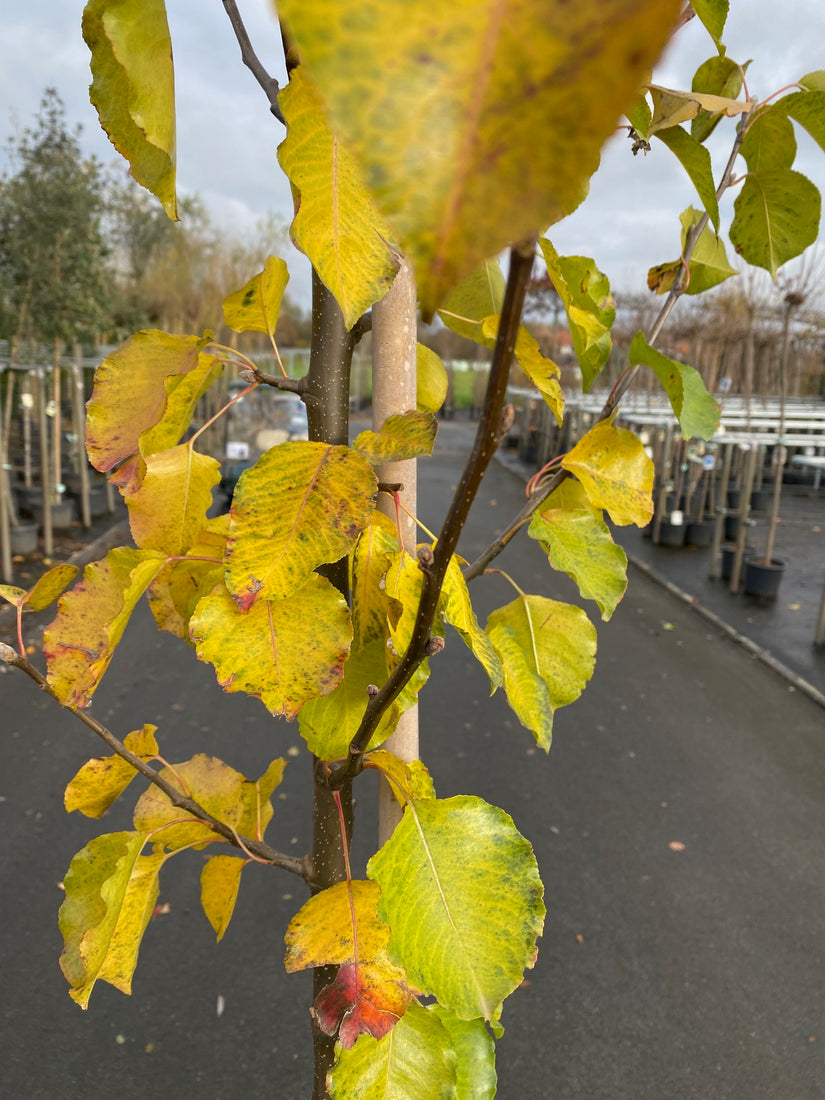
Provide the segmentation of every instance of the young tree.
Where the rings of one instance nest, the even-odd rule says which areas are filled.
[[[106,251],[101,229],[104,206],[101,169],[96,161],[82,155],[78,131],[70,132],[66,126],[64,105],[54,89],[45,90],[36,124],[11,143],[10,153],[14,171],[0,180],[0,290],[2,294],[5,332],[11,343],[13,356],[23,343],[51,342],[69,343],[93,336],[107,319]]]
[[[740,149],[750,169],[731,234],[746,258],[774,270],[815,236],[819,205],[786,158],[773,164],[758,135],[793,118],[819,135],[825,81],[814,75],[774,105],[739,95],[743,68],[725,62],[723,4],[695,2],[723,60],[688,94],[650,88],[653,110],[636,89],[679,17],[680,0],[453,6],[437,15],[425,1],[281,0],[290,79],[282,92],[259,64],[232,0],[224,0],[245,59],[287,129],[278,157],[299,198],[292,236],[313,262],[313,338],[308,373],[300,380],[268,375],[212,338],[140,331],[100,366],[88,412],[87,449],[96,468],[112,472],[127,504],[136,548],[115,548],[63,597],[44,639],[47,679],[24,656],[22,611],[48,605],[71,578],[63,566],[30,590],[4,589],[18,607],[19,649],[1,651],[104,739],[115,755],[85,764],[66,789],[66,807],[98,818],[139,773],[149,780],[127,832],[102,834],[76,855],[65,878],[62,964],[73,998],[84,1008],[98,979],[128,990],[162,867],[183,849],[212,847],[202,875],[202,906],[220,938],[229,922],[244,868],[254,861],[301,877],[312,893],[287,930],[286,970],[314,968],[315,1097],[489,1098],[495,1094],[494,1044],[503,1003],[533,963],[545,913],[533,850],[505,812],[469,794],[442,800],[408,744],[389,750],[451,629],[466,643],[541,748],[549,749],[554,711],[578,697],[593,670],[596,632],[582,609],[519,590],[480,627],[467,588],[523,526],[608,618],[625,591],[625,558],[604,521],[646,524],[652,512],[652,466],[637,438],[612,424],[618,401],[642,364],[659,376],[686,436],[712,434],[719,412],[692,368],[668,359],[651,346],[677,298],[730,275],[720,238],[718,202]],[[682,159],[705,207],[684,212],[682,255],[651,272],[651,284],[667,298],[650,332],[633,337],[628,369],[613,388],[597,425],[533,481],[529,502],[472,565],[455,556],[456,544],[484,472],[511,418],[504,391],[513,354],[560,421],[565,407],[556,368],[519,322],[538,247],[567,317],[586,389],[608,361],[614,311],[607,281],[591,259],[559,256],[541,231],[576,204],[623,103],[638,143],[656,135]],[[86,712],[136,603],[145,593],[160,627],[190,642],[226,689],[258,696],[272,714],[294,719],[314,756],[312,851],[297,858],[264,841],[285,760],[278,757],[254,783],[218,759],[201,755],[173,765],[163,760],[153,725],[142,724],[121,740]],[[421,312],[493,351],[488,386],[476,438],[438,536],[407,548],[400,484],[385,468],[430,453],[445,379],[437,357],[414,353],[418,395],[349,444],[349,368],[355,344],[371,323],[378,348],[399,334],[414,339],[410,269],[416,274]],[[84,18],[100,119],[142,183],[176,216],[171,54],[162,0],[90,0]],[[300,394],[308,408],[310,441],[274,445],[240,478],[229,514],[206,518],[219,463],[182,438],[198,399],[227,367],[240,364],[249,390],[264,383]],[[365,768],[380,772],[399,807],[362,881],[352,880],[348,856],[353,788]],[[283,260],[273,257],[223,304],[228,327],[273,335],[288,275]],[[702,142],[723,113],[738,118],[730,159],[715,189]],[[777,193],[791,188],[798,198],[776,245]],[[490,258],[509,245],[507,274]]]

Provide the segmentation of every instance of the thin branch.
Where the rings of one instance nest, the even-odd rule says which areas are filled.
[[[529,500],[498,538],[489,545],[481,555],[463,571],[464,580],[468,582],[483,574],[490,562],[502,552],[521,527],[527,523],[545,500],[569,475],[568,471],[562,468],[532,494]],[[697,224],[687,231],[682,258],[682,266],[647,338],[648,344],[652,347],[660,334],[667,319],[686,288],[686,274],[689,270],[689,263],[699,239],[710,219],[706,210]],[[625,369],[615,385],[597,418],[597,422],[608,420],[614,415],[622,398],[639,372],[640,364],[634,364]],[[716,191],[717,200],[733,183],[732,170],[745,135],[748,116],[744,114],[737,126],[736,134],[729,158]]]
[[[497,448],[500,438],[506,388],[526,290],[532,270],[536,241],[532,238],[511,248],[509,273],[484,404],[475,440],[434,548],[424,547],[419,550],[419,565],[423,574],[421,597],[408,647],[385,684],[369,698],[363,719],[351,742],[348,758],[337,766],[321,765],[325,780],[333,789],[360,772],[363,765],[363,756],[382,716],[429,653],[430,633],[446,571],[485,471]]]
[[[235,0],[223,0],[223,5],[228,16],[240,48],[243,63],[247,66],[266,95],[270,105],[270,112],[285,126],[285,120],[278,103],[278,94],[280,90],[280,86],[277,80],[270,76],[258,58],[253,48],[244,24],[236,5]]]
[[[76,706],[62,702],[41,672],[24,657],[8,645],[0,643],[0,660],[26,673],[40,688],[73,714],[108,745],[112,750],[167,795],[173,805],[209,825],[213,831],[237,847],[259,860],[288,871],[308,881],[309,869],[306,859],[282,854],[261,841],[239,837],[234,829],[220,821],[191,798],[184,795],[137,755],[133,753],[113,734],[89,715]]]
[[[294,393],[300,396],[306,392],[307,388],[306,378],[292,378],[284,376],[268,375],[261,371],[256,367],[246,369],[242,373],[243,379],[271,386],[278,389]]]

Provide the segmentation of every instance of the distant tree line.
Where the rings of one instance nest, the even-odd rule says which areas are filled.
[[[244,283],[250,270],[285,244],[285,229],[271,216],[257,224],[253,239],[233,238],[214,224],[198,195],[187,196],[180,204],[181,221],[173,224],[152,198],[118,167],[108,168],[82,151],[79,128],[69,129],[61,96],[52,88],[45,90],[35,122],[9,143],[9,170],[0,177],[0,339],[7,340],[13,360],[45,345],[56,355],[78,344],[95,347],[118,342],[137,329],[151,327],[177,333],[221,328],[221,303],[225,295]],[[285,345],[307,345],[310,325],[302,309],[289,300],[282,309],[278,338]]]

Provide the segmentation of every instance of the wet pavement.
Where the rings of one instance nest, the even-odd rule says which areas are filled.
[[[545,759],[499,693],[490,700],[483,670],[451,632],[422,698],[422,750],[441,798],[469,791],[505,808],[534,846],[546,885],[549,916],[536,967],[504,1008],[505,1035],[498,1045],[499,1100],[820,1100],[825,1094],[825,875],[825,711],[662,584],[633,569],[628,592],[609,624],[598,623],[597,670],[580,700],[556,714],[553,746]],[[255,866],[246,869],[230,930],[218,946],[198,904],[199,853],[181,853],[162,874],[159,905],[143,942],[131,999],[100,984],[85,1014],[69,998],[58,967],[60,883],[72,855],[99,831],[129,828],[128,797],[98,824],[63,812],[62,789],[88,755],[101,751],[91,735],[17,673],[0,673],[0,961],[5,989],[0,1012],[0,1094],[31,1100],[140,1100],[148,1094],[234,1100],[240,1096],[308,1100],[310,1083],[307,979],[283,974],[283,930],[305,895],[299,880]],[[224,694],[186,646],[156,632],[148,613],[138,612],[94,701],[93,714],[120,734],[152,721],[166,758],[179,761],[198,751],[217,754],[248,776],[259,775],[275,754],[289,759],[267,840],[299,854],[309,846],[311,825],[305,802],[311,766],[295,725],[270,718],[258,700]],[[522,505],[524,484],[501,464],[492,465],[458,548],[472,560]],[[443,424],[435,457],[420,468],[421,518],[436,528],[460,471],[469,425]],[[550,570],[537,543],[518,537],[496,561],[524,590],[576,602],[570,579]],[[355,860],[361,870],[373,846],[371,779],[359,781]],[[471,592],[480,619],[512,596],[502,576],[475,581]],[[776,605],[775,616],[800,614]]]

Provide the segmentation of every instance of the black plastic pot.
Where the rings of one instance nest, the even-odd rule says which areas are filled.
[[[685,523],[675,524],[667,520],[662,520],[659,530],[659,545],[674,548],[679,548],[685,544],[686,526]]]
[[[38,524],[34,522],[24,522],[10,528],[10,546],[12,554],[25,556],[32,553],[37,549],[38,541]]]
[[[767,565],[763,560],[752,558],[745,563],[744,576],[744,591],[749,594],[766,599],[772,599],[776,597],[786,564],[783,560],[773,559]]]
[[[727,491],[727,506],[731,509],[736,509],[739,505],[741,494],[741,490],[738,488],[729,488]]]
[[[750,507],[752,511],[759,512],[764,512],[769,509],[771,501],[771,492],[763,488],[752,492],[750,500]]]
[[[731,575],[736,551],[736,546],[722,546],[721,550],[721,559],[720,574],[723,579],[729,579]],[[755,551],[750,547],[745,547],[743,558],[743,564],[748,561]]]
[[[724,522],[724,538],[729,541],[735,541],[737,540],[742,521],[740,516],[736,515],[726,515]]]
[[[685,539],[686,545],[702,548],[710,546],[712,541],[715,528],[715,519],[706,519],[700,522],[697,520],[690,521],[687,525]]]
[[[70,528],[75,517],[75,504],[73,499],[69,498],[60,500],[60,502],[51,504],[51,517],[53,530],[61,530]],[[35,520],[42,526],[43,514],[42,504],[33,510]]]

